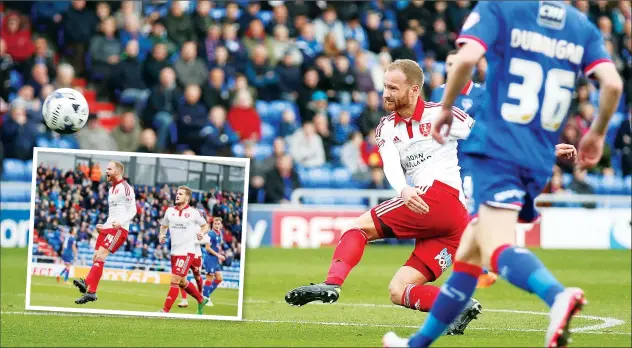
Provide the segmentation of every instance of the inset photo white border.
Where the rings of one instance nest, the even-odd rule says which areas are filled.
[[[127,152],[60,149],[34,147],[31,189],[30,220],[28,242],[28,256],[26,284],[25,309],[29,311],[63,312],[123,316],[190,319],[199,320],[215,320],[238,321],[243,320],[243,301],[244,281],[247,247],[247,237],[248,187],[250,172],[250,160],[246,158],[237,158],[202,156],[143,153]],[[156,306],[156,312],[133,311],[101,309],[92,309],[88,307],[71,307],[37,306],[31,305],[31,287],[33,271],[33,255],[36,195],[37,185],[37,169],[40,163],[39,158],[40,153],[73,154],[71,155],[124,156],[167,159],[186,160],[204,163],[244,167],[243,212],[241,238],[241,253],[239,275],[238,304],[237,316],[183,314],[158,312],[160,306]],[[165,286],[165,297],[169,287]]]

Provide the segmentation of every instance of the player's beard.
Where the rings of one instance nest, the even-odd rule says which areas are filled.
[[[392,98],[383,98],[383,106],[385,110],[389,112],[393,112],[393,111],[397,112],[407,107],[408,105],[408,98],[409,90],[407,90],[403,97],[398,99]]]

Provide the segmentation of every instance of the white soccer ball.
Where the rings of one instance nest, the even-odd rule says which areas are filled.
[[[88,119],[89,113],[89,109],[87,101],[81,93],[71,88],[61,88],[56,90],[45,99],[42,109],[43,117],[46,124],[53,131],[63,134],[70,134],[75,132],[84,127]]]

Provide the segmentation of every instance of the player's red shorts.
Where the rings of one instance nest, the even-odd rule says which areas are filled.
[[[109,250],[113,254],[126,242],[128,235],[128,231],[122,228],[117,229],[111,228],[107,228],[101,230],[97,239],[95,247],[95,250],[97,250],[102,246]]]
[[[188,272],[191,267],[193,262],[196,257],[193,253],[188,253],[186,256],[182,255],[171,255],[171,262],[172,274],[174,274],[181,277],[185,277],[188,273]]]
[[[430,206],[430,211],[426,214],[417,214],[408,208],[401,197],[396,197],[372,208],[371,213],[373,221],[380,238],[416,239],[416,244],[410,259],[404,264],[419,270],[430,282],[436,279],[451,265],[462,234],[469,222],[469,216],[466,208],[459,198],[459,191],[452,187],[436,180],[421,197]]]
[[[200,274],[200,272],[202,264],[202,257],[200,256],[194,258],[191,265],[191,269],[194,274]]]

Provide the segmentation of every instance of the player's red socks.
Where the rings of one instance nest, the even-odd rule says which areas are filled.
[[[419,285],[411,284],[406,287],[401,299],[401,305],[408,308],[418,310],[423,312],[427,312],[431,309],[432,305],[440,292],[440,288],[432,285]]]
[[[203,288],[203,281],[201,276],[196,274],[195,279],[197,286],[198,291],[201,293]]]
[[[187,293],[185,289],[183,288],[181,288],[180,291],[181,297],[186,300],[187,298]]]
[[[99,282],[102,276],[104,265],[104,261],[100,260],[96,260],[93,264],[86,279],[86,282],[88,286],[88,292],[95,293],[97,290]]]
[[[351,229],[343,234],[334,252],[332,260],[325,283],[332,285],[342,285],[352,268],[356,266],[361,259],[368,240],[364,232],[359,229]]]
[[[179,284],[177,283],[171,283],[171,286],[168,293],[163,309],[164,312],[170,312],[171,308],[176,300],[178,296],[179,288]]]
[[[202,296],[196,287],[193,283],[187,281],[187,283],[184,287],[184,290],[195,298],[198,302],[199,303],[203,301],[203,297]]]

